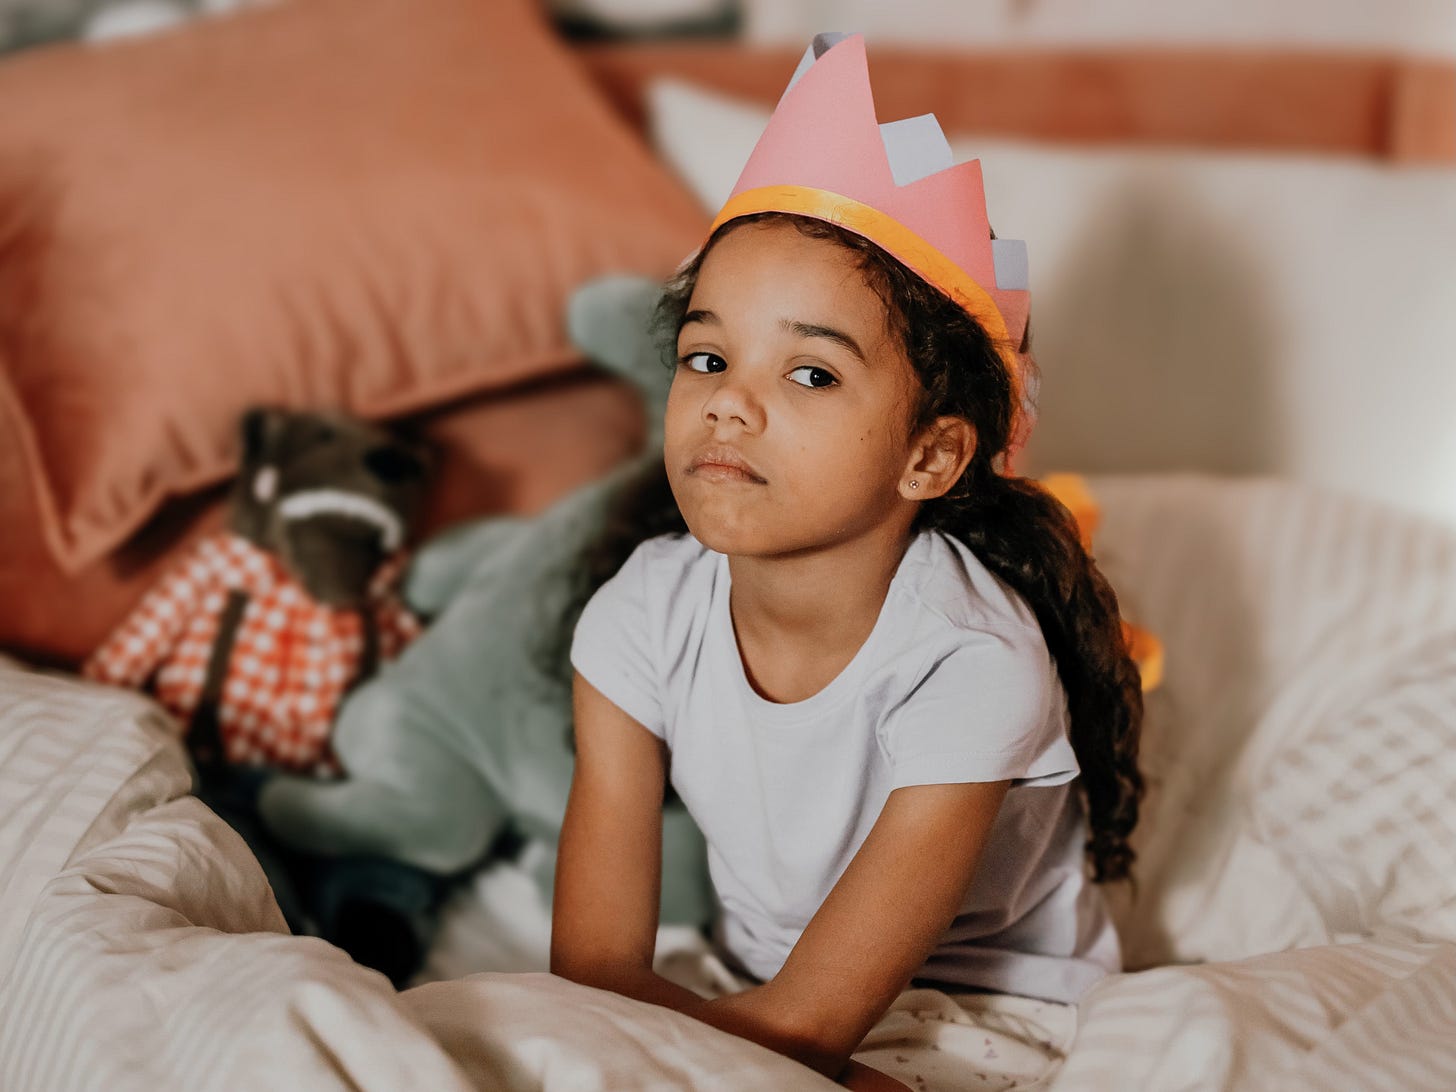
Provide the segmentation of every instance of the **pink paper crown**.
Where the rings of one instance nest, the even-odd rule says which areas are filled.
[[[962,305],[992,337],[1013,379],[1019,413],[1008,451],[1020,449],[1029,432],[1033,411],[1018,351],[1023,343],[1030,306],[1025,242],[991,238],[979,159],[954,165],[951,150],[933,113],[882,124],[877,123],[862,35],[819,34],[806,51],[728,199],[709,231],[734,218],[766,211],[796,213],[830,221],[870,239]]]

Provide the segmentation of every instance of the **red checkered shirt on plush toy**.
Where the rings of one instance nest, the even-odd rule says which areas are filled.
[[[359,612],[317,604],[274,556],[229,531],[206,538],[159,583],[84,665],[84,674],[98,681],[140,689],[155,673],[154,690],[159,702],[186,724],[197,707],[222,612],[230,590],[242,590],[249,598],[239,625],[218,709],[219,732],[229,763],[267,765],[326,777],[341,772],[329,745],[333,714],[359,667],[364,633]],[[369,606],[376,620],[380,661],[393,657],[420,632],[420,624],[392,591],[404,564],[398,556],[382,567],[371,582]]]

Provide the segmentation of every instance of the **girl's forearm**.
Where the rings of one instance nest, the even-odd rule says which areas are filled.
[[[755,1042],[836,1079],[846,1087],[873,1092],[908,1091],[908,1087],[886,1075],[852,1060],[847,1063],[824,1054],[817,1044],[790,1030],[790,1022],[762,986],[711,1000],[705,999],[648,969],[626,971],[614,976],[611,981],[592,984],[635,999],[673,1009],[734,1035]]]
[[[605,987],[629,997],[674,1009],[717,1028],[794,1056],[786,1047],[797,1042],[785,1026],[786,1022],[766,1004],[761,986],[710,1000],[666,979],[649,969],[624,971]]]
[[[882,1072],[852,1059],[847,1066],[838,1076],[838,1080],[841,1085],[856,1092],[911,1092],[909,1086]]]
[[[805,1034],[768,986],[758,986],[706,1002],[706,1013],[692,1013],[700,1019],[740,1037],[749,1039],[787,1056],[835,1080],[845,1087],[863,1092],[910,1092],[909,1086],[871,1067],[827,1049],[814,1036]]]
[[[750,1040],[834,1078],[843,1067],[843,1061],[827,1057],[815,1042],[796,1032],[786,1013],[775,1004],[770,992],[761,986],[709,1000],[660,976],[649,968],[623,970],[609,979],[588,983],[639,1000],[671,1008],[738,1037]]]
[[[625,969],[606,980],[588,983],[635,999],[673,1009],[699,1019],[709,1002],[693,992],[666,979],[649,969]]]

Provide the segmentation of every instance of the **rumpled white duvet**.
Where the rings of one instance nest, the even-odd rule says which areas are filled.
[[[169,719],[144,699],[0,661],[0,1088],[6,1092],[65,1092],[70,1089],[809,1089],[835,1087],[809,1069],[656,1005],[653,1007],[543,974],[482,973],[396,993],[383,978],[317,939],[289,937],[263,875],[235,833],[190,795],[187,762]],[[1108,978],[1075,1009],[1020,998],[977,998],[958,1004],[933,991],[908,991],[867,1042],[861,1056],[919,1089],[1456,1089],[1456,944],[1441,938],[1456,899],[1398,928],[1358,921],[1357,909],[1323,938],[1306,932],[1285,938],[1304,946],[1243,958],[1173,965]],[[1194,790],[1158,773],[1167,741],[1149,739],[1154,797],[1160,815],[1231,823],[1255,832],[1233,835],[1218,853],[1224,865],[1258,845],[1281,853],[1295,843],[1306,861],[1317,861],[1316,842],[1298,842],[1299,818],[1322,804],[1331,810],[1318,829],[1340,834],[1339,790],[1301,803],[1297,815],[1253,807],[1236,784],[1229,792],[1239,810],[1238,823],[1210,814]],[[1368,783],[1399,791],[1405,804],[1455,830],[1451,747],[1364,768]],[[1109,523],[1132,527],[1177,509],[1189,480],[1172,491],[1129,481],[1099,483]],[[1250,549],[1267,549],[1294,496],[1272,486],[1206,486],[1217,503],[1268,509]],[[1374,870],[1385,886],[1367,898],[1401,926],[1400,905],[1386,905],[1410,875],[1413,856],[1434,854],[1435,869],[1456,840],[1420,839]],[[1328,891],[1289,897],[1280,929],[1358,901],[1367,880],[1332,872]],[[1203,629],[1210,619],[1154,611],[1134,615],[1169,641],[1169,690],[1179,689],[1177,652],[1185,629]],[[1216,948],[1173,881],[1158,920]],[[1148,588],[1170,564],[1127,544],[1103,563],[1148,568]],[[1144,851],[1153,881],[1177,876],[1175,855],[1152,838]],[[1319,782],[1319,728],[1306,732],[1308,762],[1285,771],[1291,781]],[[1426,734],[1452,743],[1453,725],[1427,696],[1401,707],[1436,717]],[[1433,662],[1456,679],[1456,628]],[[1409,683],[1425,663],[1411,649],[1399,659]],[[1182,610],[1229,587],[1172,597]],[[1427,595],[1423,614],[1442,632],[1447,621]],[[1283,710],[1274,694],[1260,696],[1261,717]],[[1215,899],[1203,899],[1207,914],[1238,916]],[[1155,924],[1149,910],[1122,915],[1143,928]],[[1150,707],[1150,727],[1177,711]],[[1257,768],[1280,771],[1277,748]],[[1160,521],[1162,549],[1178,539]],[[1229,742],[1241,754],[1258,735]]]

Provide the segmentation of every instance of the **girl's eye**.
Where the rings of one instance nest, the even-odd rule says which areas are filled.
[[[693,371],[706,374],[720,372],[726,369],[726,361],[718,355],[707,352],[694,352],[683,355],[680,359],[680,363]]]
[[[837,383],[836,377],[825,369],[815,366],[806,366],[797,367],[790,373],[791,377],[800,376],[804,378],[796,378],[792,381],[813,388],[823,388]]]

